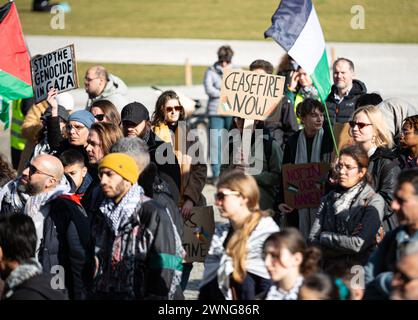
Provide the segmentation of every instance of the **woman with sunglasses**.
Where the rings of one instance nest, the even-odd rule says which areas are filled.
[[[170,90],[162,93],[157,100],[155,109],[151,122],[152,128],[158,139],[171,144],[176,158],[180,167],[180,194],[178,206],[179,207],[184,221],[187,221],[191,215],[191,211],[194,206],[206,206],[206,200],[202,192],[206,182],[207,172],[206,164],[202,160],[204,155],[200,154],[194,159],[195,152],[189,152],[191,147],[197,148],[193,150],[203,150],[199,141],[186,139],[189,135],[189,130],[186,125],[185,118],[185,112],[180,102],[179,96],[174,91]],[[192,263],[184,263],[183,268],[181,288],[185,290],[192,267]],[[176,164],[175,159],[172,159],[170,164]]]
[[[399,150],[398,151],[398,159],[400,166],[402,170],[418,167],[418,115],[414,115],[416,116],[407,117],[404,121],[402,125]]]
[[[366,152],[369,158],[369,162],[368,171],[372,179],[372,186],[383,198],[385,202],[383,225],[384,231],[388,231],[396,228],[399,224],[396,216],[390,208],[397,177],[400,171],[399,163],[397,159],[397,155],[391,150],[393,146],[392,136],[382,113],[377,106],[365,106],[355,110],[351,121],[349,121],[350,127],[349,133],[352,137],[355,145],[359,146],[362,150]]]
[[[180,167],[181,176],[180,191],[180,206],[184,218],[187,219],[190,215],[193,206],[202,206],[206,204],[202,191],[206,181],[207,171],[206,164],[201,162],[201,156],[197,159],[192,159],[189,149],[193,144],[194,148],[198,142],[186,140],[189,131],[184,120],[184,110],[176,93],[170,90],[162,93],[157,100],[155,109],[151,122],[153,130],[159,139],[172,145]],[[195,148],[201,151],[202,148]]]
[[[89,111],[92,113],[95,118],[97,122],[110,122],[120,126],[121,122],[121,118],[119,113],[113,103],[107,100],[100,100],[93,102],[91,106]]]
[[[317,245],[323,250],[323,267],[326,272],[334,271],[343,266],[359,264],[364,266],[370,254],[376,247],[376,240],[381,224],[385,202],[381,196],[375,192],[368,182],[368,157],[366,152],[359,146],[354,145],[341,150],[336,167],[338,186],[332,191],[322,198],[309,238],[310,243]]]
[[[229,223],[217,226],[205,262],[205,268],[203,277],[200,287],[199,299],[204,300],[224,299],[231,300],[249,300],[254,299],[256,295],[268,289],[271,285],[271,281],[262,257],[262,245],[267,237],[273,233],[279,231],[279,227],[267,213],[259,209],[259,193],[257,184],[254,178],[236,170],[221,175],[215,196],[215,203],[219,210],[222,217],[228,219]]]
[[[301,233],[296,228],[286,228],[281,231],[274,233],[267,238],[263,246],[263,253],[265,264],[270,275],[273,283],[270,288],[257,297],[265,300],[297,300],[305,277],[312,275],[320,269],[318,265],[321,255],[321,251],[315,247],[308,247]]]
[[[331,155],[333,151],[333,145],[330,133],[327,125],[323,127],[325,106],[320,102],[311,98],[306,98],[303,102],[299,103],[296,110],[297,115],[303,125],[303,129],[290,136],[285,146],[282,164],[301,164],[315,162],[329,163],[331,160]],[[279,209],[284,215],[285,225],[296,227],[302,234],[307,239],[314,220],[317,208],[303,209],[296,210],[284,203],[284,195],[280,187],[279,200]]]

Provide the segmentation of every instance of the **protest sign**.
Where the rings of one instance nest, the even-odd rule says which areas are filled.
[[[78,78],[74,50],[74,45],[70,45],[47,54],[34,57],[31,61],[32,79],[35,101],[35,103],[39,103],[47,98],[48,91],[53,87],[57,89],[59,93],[78,88]]]
[[[186,262],[203,262],[208,252],[215,227],[213,206],[208,206],[206,207],[196,207],[192,208],[192,213],[190,218],[184,222],[184,227],[183,246],[187,253]]]
[[[278,106],[283,94],[285,78],[280,76],[233,69],[224,72],[222,80],[220,99],[220,103],[217,110],[218,114],[223,115],[237,116],[245,119],[264,120],[274,113]]]
[[[305,208],[314,208],[319,206],[320,202],[320,198],[324,193],[325,185],[329,169],[329,164],[315,163],[309,163],[307,164],[286,164],[282,166],[283,178],[283,187],[285,199],[285,203],[291,207],[296,209]]]

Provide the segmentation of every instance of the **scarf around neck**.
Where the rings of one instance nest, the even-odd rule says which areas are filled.
[[[298,295],[304,279],[303,276],[299,276],[296,280],[292,288],[288,291],[286,291],[276,285],[272,285],[269,290],[266,297],[266,300],[298,300]]]
[[[311,162],[320,162],[321,151],[321,147],[322,143],[324,131],[322,127],[316,134],[313,141],[312,149],[311,154],[310,161],[308,161],[307,148],[306,139],[304,130],[301,130],[298,138],[297,145],[295,161],[295,164],[301,164]]]
[[[42,267],[40,263],[34,258],[30,258],[30,259],[23,261],[17,268],[12,271],[5,281],[6,288],[5,294],[5,298],[8,298],[12,296],[15,288],[19,286],[26,281],[33,277],[37,275],[42,274]]]
[[[105,198],[99,208],[101,212],[105,217],[107,221],[107,223],[116,236],[120,227],[124,225],[134,213],[139,203],[143,202],[147,199],[141,186],[140,187],[136,182],[129,190],[118,204],[115,204],[113,200],[108,198]]]

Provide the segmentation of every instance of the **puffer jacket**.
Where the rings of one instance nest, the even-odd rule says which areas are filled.
[[[368,171],[371,175],[372,179],[372,185],[376,192],[381,195],[385,202],[383,225],[384,231],[394,230],[399,224],[397,217],[391,209],[391,203],[393,199],[393,194],[396,185],[397,177],[401,170],[395,153],[388,149],[379,147],[370,158],[369,161]]]
[[[123,218],[116,235],[109,225],[109,220],[99,211],[95,215],[92,227],[93,242],[90,248],[95,251],[95,255],[99,261],[99,269],[91,285],[91,298],[96,299],[121,299],[125,300],[140,299],[155,299],[162,300],[183,298],[180,286],[182,267],[182,260],[184,253],[179,236],[168,212],[154,200],[149,200],[144,202],[140,201],[134,213],[130,217]],[[90,265],[94,268],[94,261]],[[95,269],[91,269],[92,275]]]
[[[222,82],[223,71],[222,67],[218,61],[215,64],[207,69],[205,73],[204,80],[204,87],[205,91],[208,96],[208,103],[207,110],[209,115],[217,115],[217,108],[219,104],[221,86]]]
[[[336,215],[335,210],[333,205],[338,198],[337,190],[331,192],[322,198],[316,217],[309,236],[309,243],[321,246],[324,258],[324,269],[331,266],[336,262],[343,261],[347,264],[360,264],[364,265],[372,251],[376,248],[376,236],[378,233],[383,215],[384,201],[381,196],[374,191],[370,185],[364,184],[351,205]]]
[[[109,73],[109,78],[107,83],[102,93],[98,96],[94,98],[87,101],[86,110],[90,111],[89,110],[92,103],[96,101],[103,100],[107,100],[113,103],[119,112],[120,113],[123,108],[128,102],[126,98],[127,93],[128,89],[126,85],[123,80],[116,76]]]
[[[326,103],[332,123],[344,123],[350,120],[355,109],[355,105],[358,98],[363,94],[367,93],[367,90],[365,84],[359,80],[353,79],[353,85],[348,95],[343,98],[340,102],[337,102],[334,96],[337,92],[337,89],[335,85],[332,86],[331,91],[327,98]]]

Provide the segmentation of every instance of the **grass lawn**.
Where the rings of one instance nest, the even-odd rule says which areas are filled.
[[[127,85],[134,86],[142,86],[155,85],[159,86],[174,85],[185,85],[185,76],[184,67],[180,66],[153,65],[125,64],[115,64],[109,63],[107,64],[101,64],[110,72],[122,78]],[[202,84],[206,67],[193,66],[192,71],[193,84]],[[83,63],[77,62],[80,86],[83,86],[83,80],[86,70],[96,63]]]
[[[30,12],[32,0],[15,0],[17,5],[25,34],[101,36],[160,38],[188,38],[262,40],[264,31],[270,26],[270,20],[278,5],[280,0],[111,0],[51,0],[51,2],[68,2],[73,10],[65,16],[65,30],[55,30],[50,27],[51,14]],[[418,0],[313,0],[327,41],[352,42],[418,42]],[[353,30],[350,23],[355,13],[351,14],[351,8],[355,5],[362,5],[365,13],[365,30]]]
[[[24,34],[39,35],[65,35],[156,38],[185,38],[263,40],[263,33],[271,25],[271,17],[279,5],[280,0],[96,0],[51,0],[51,2],[69,2],[72,11],[64,16],[65,28],[61,30],[53,30],[50,25],[53,14],[31,12],[32,0],[15,0],[23,27]],[[313,0],[327,41],[372,42],[418,42],[418,1],[408,0]],[[184,70],[182,66],[106,64],[110,72],[120,76],[130,85],[184,85]],[[355,5],[363,6],[365,13],[365,30],[353,30],[350,23],[355,13],[351,14],[351,8]],[[193,67],[193,84],[201,84],[205,67]],[[79,63],[80,78],[82,78],[87,67],[94,64]],[[3,4],[7,0],[0,0]]]

